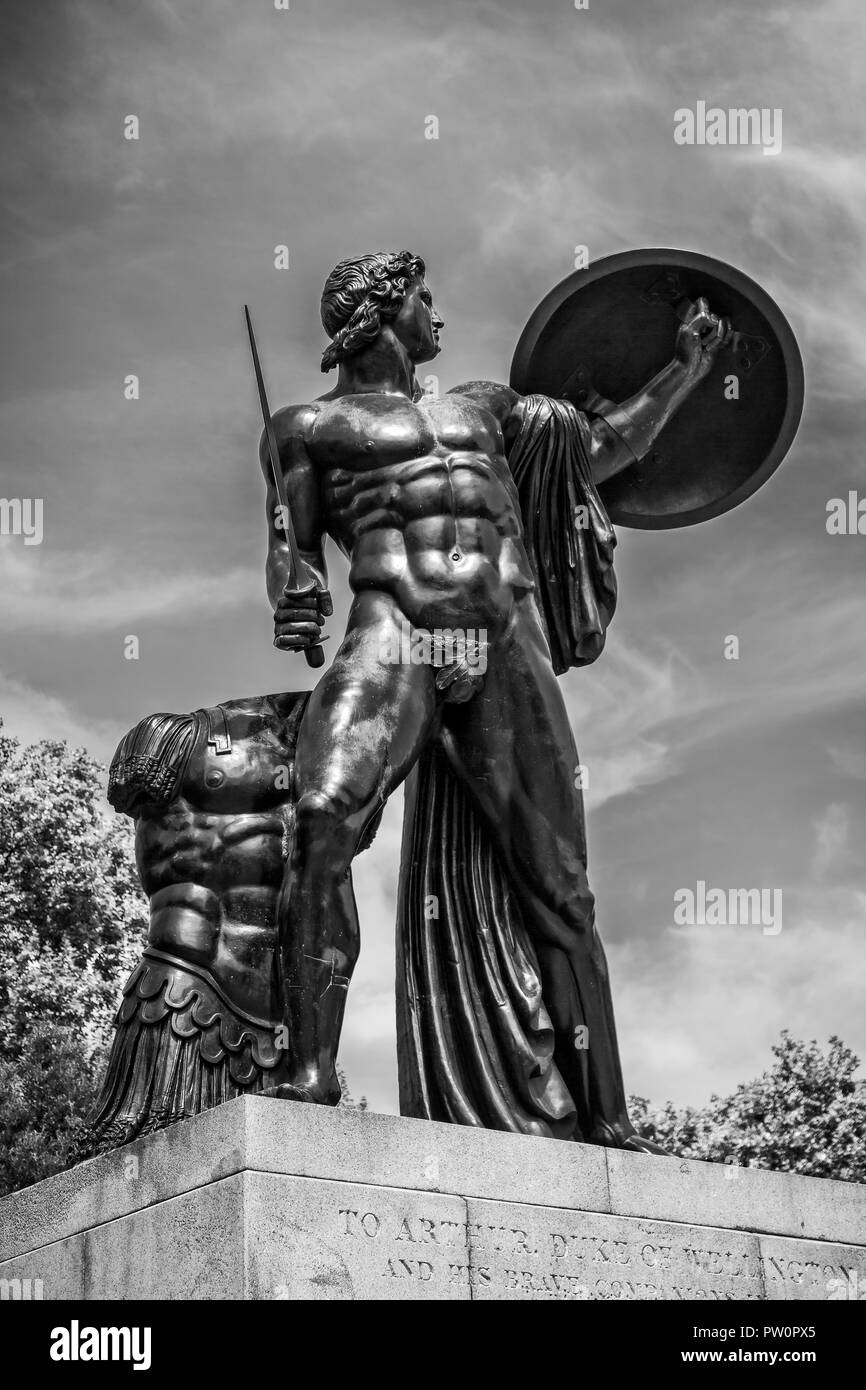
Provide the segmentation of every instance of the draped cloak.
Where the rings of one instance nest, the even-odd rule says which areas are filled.
[[[554,1047],[574,1039],[557,1039],[544,996],[532,932],[483,821],[451,769],[441,748],[434,742],[424,753],[407,781],[397,920],[397,1019],[400,1108],[404,1115],[566,1139],[574,1137],[582,1099],[571,1094],[554,1061]],[[524,542],[536,583],[536,597],[556,674],[597,659],[617,601],[613,559],[615,535],[590,473],[590,430],[586,417],[569,403],[540,396],[527,396],[521,429],[508,460],[517,486],[525,531]],[[572,828],[577,844],[583,841],[583,826]]]

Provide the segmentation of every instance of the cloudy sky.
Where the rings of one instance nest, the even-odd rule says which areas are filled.
[[[335,260],[371,249],[408,247],[423,255],[446,326],[438,369],[443,387],[477,376],[506,380],[517,336],[538,300],[572,269],[576,243],[596,257],[636,246],[688,246],[734,263],[763,284],[787,313],[803,347],[809,391],[801,433],[784,466],[755,499],[721,519],[684,531],[619,534],[620,607],[602,661],[563,680],[589,782],[590,871],[611,963],[627,1087],[652,1098],[700,1101],[762,1071],[780,1028],[823,1040],[834,1032],[866,1054],[866,880],[862,852],[866,822],[866,537],[827,535],[826,500],[866,486],[863,446],[864,308],[863,22],[858,1],[593,0],[584,12],[566,0],[426,0],[295,0],[282,12],[269,0],[3,0],[0,496],[44,498],[44,543],[0,537],[0,715],[19,737],[64,736],[108,759],[119,736],[144,713],[308,684],[304,662],[274,651],[264,585],[263,487],[256,458],[259,423],[240,311],[252,304],[274,403],[308,400],[323,390],[318,293]],[[375,846],[356,866],[364,946],[349,1007],[343,1058],[353,1087],[380,1109],[396,1109],[393,1013],[393,920],[401,805],[396,797]],[[673,893],[703,879],[711,886],[782,889],[784,928],[673,928]],[[674,110],[696,104],[783,108],[783,151],[675,145]],[[333,652],[346,609],[345,563],[334,554]],[[126,374],[140,376],[141,400],[124,401]],[[740,660],[722,659],[726,635],[740,637]],[[274,269],[274,245],[290,246],[290,269]],[[140,661],[124,660],[125,635],[139,636]],[[126,115],[139,116],[140,140],[123,139]],[[426,116],[439,117],[439,140],[424,139]]]

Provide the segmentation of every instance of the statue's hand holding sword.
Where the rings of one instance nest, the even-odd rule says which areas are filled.
[[[296,635],[290,637],[276,636],[273,645],[289,650],[303,648],[308,666],[318,668],[324,664],[324,655],[318,630],[325,618],[334,613],[329,591],[321,588],[317,577],[299,553],[282,469],[249,310],[245,305],[245,313],[271,468],[280,517],[280,529],[284,531],[289,557],[289,572],[285,587],[275,609],[276,625],[291,624]]]

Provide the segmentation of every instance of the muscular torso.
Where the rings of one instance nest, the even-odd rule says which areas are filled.
[[[284,840],[290,803],[290,773],[293,748],[285,737],[290,697],[271,697],[227,706],[231,751],[219,754],[202,732],[196,741],[177,796],[165,809],[146,808],[136,821],[136,855],[142,883],[151,900],[150,945],[212,970],[219,982],[255,1013],[268,1017],[272,1007],[272,960],[276,937],[276,903],[284,868]]]
[[[390,592],[410,621],[425,627],[495,623],[507,619],[516,598],[532,589],[534,583],[523,545],[519,502],[505,456],[503,433],[495,414],[471,395],[451,394],[414,403],[403,396],[378,394],[344,396],[319,402],[306,436],[307,451],[321,481],[325,526],[351,558],[350,584],[355,592],[371,588]]]

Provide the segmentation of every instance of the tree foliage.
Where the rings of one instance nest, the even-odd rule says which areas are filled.
[[[84,751],[49,739],[24,748],[0,728],[0,1194],[38,1180],[64,1165],[96,1094],[122,984],[140,955],[146,929],[147,906],[137,881],[130,824],[109,812],[103,797],[105,769]]]
[[[783,1031],[779,1042],[773,1046],[774,1065],[755,1080],[739,1085],[731,1097],[713,1096],[705,1107],[675,1107],[670,1101],[655,1111],[644,1098],[631,1097],[631,1114],[637,1130],[680,1156],[866,1183],[866,1083],[855,1076],[860,1061],[838,1037],[831,1037],[825,1053],[814,1040],[807,1043]]]
[[[349,1108],[356,1108],[362,1111],[367,1110],[368,1106],[368,1101],[364,1095],[356,1102],[353,1097],[346,1075],[342,1067],[337,1063],[336,1068],[337,1076],[341,1090],[341,1098],[340,1105]]]

